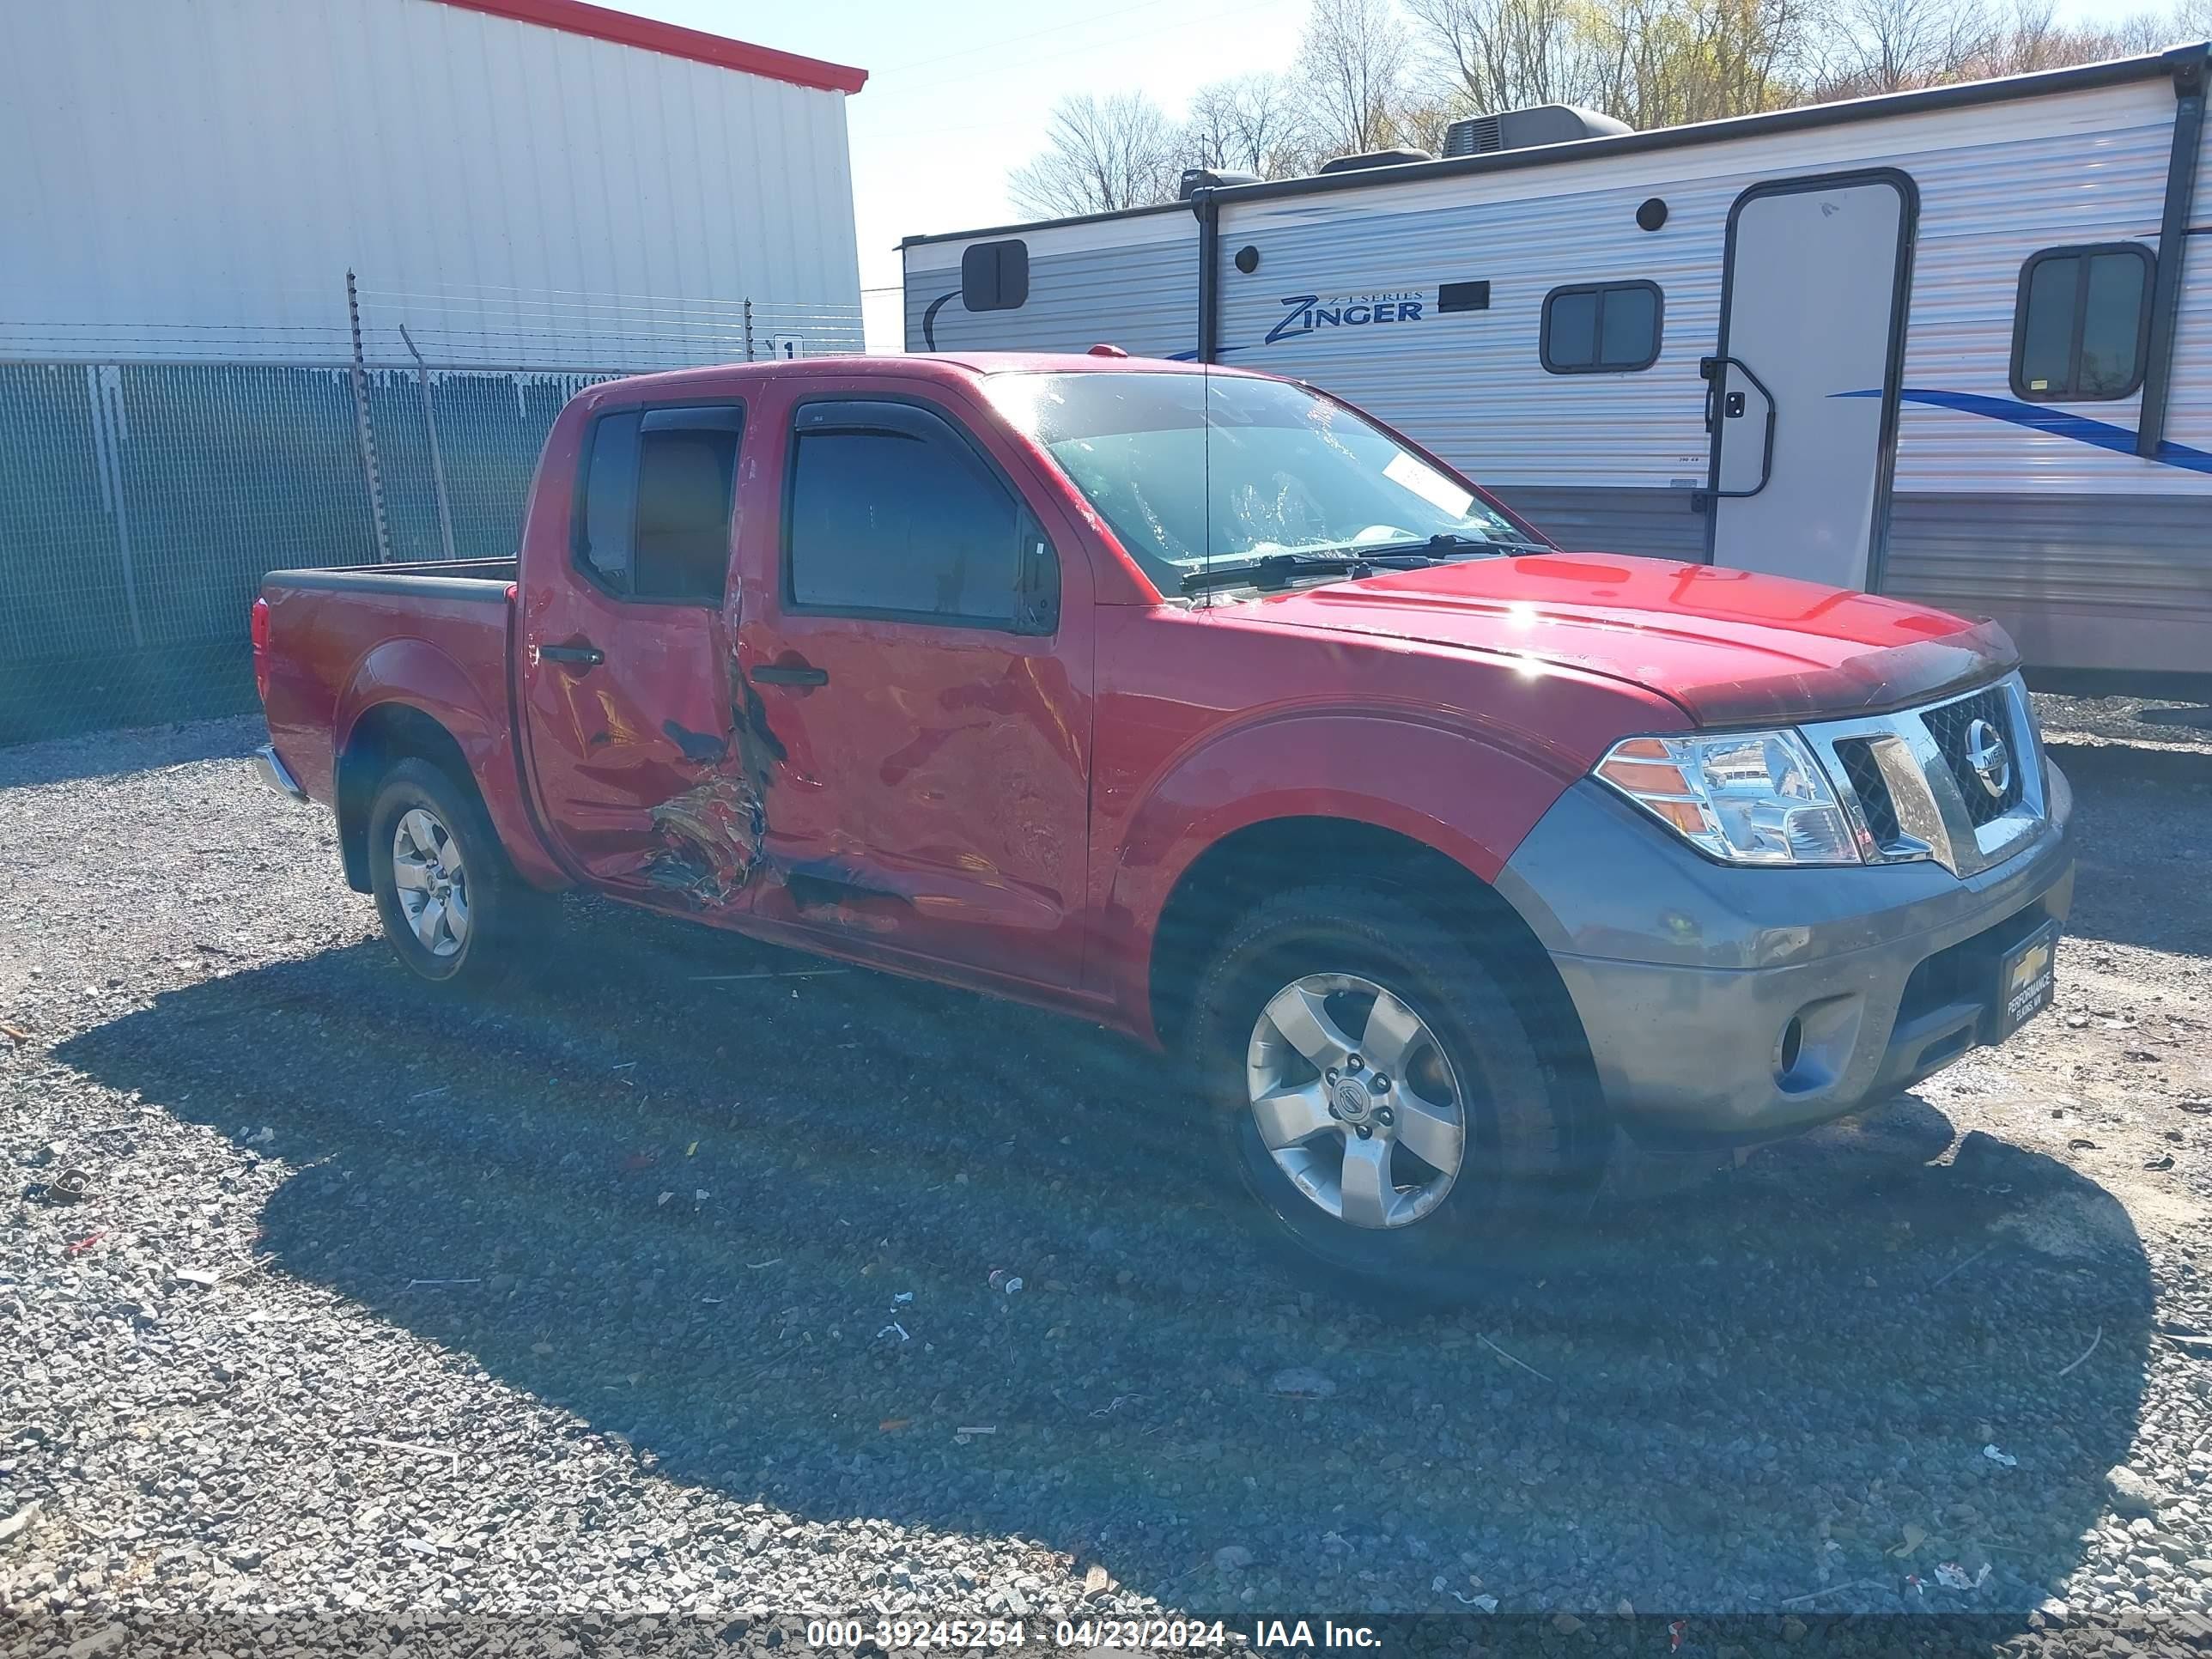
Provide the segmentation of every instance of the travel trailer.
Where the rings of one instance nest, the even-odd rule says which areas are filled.
[[[1459,123],[1442,159],[1401,151],[1339,160],[1316,176],[1268,182],[1194,173],[1177,204],[905,241],[905,345],[914,351],[1088,349],[1250,366],[1299,378],[1361,404],[1488,487],[1567,546],[1676,557],[1891,593],[2002,621],[2032,665],[2058,670],[2212,671],[2212,214],[2198,191],[2208,53],[2205,45],[2131,59],[1647,132],[1559,105]]]

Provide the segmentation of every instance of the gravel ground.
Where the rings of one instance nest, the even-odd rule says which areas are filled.
[[[355,1618],[672,1615],[713,1630],[768,1613],[1446,1613],[1547,1632],[1626,1607],[1692,1620],[1751,1613],[1786,1638],[1826,1613],[1976,1612],[2016,1646],[2066,1652],[2192,1643],[2212,1626],[2212,1293],[2204,1275],[2212,1205],[2212,750],[2183,726],[2151,752],[2051,724],[2081,795],[2083,870],[2057,1012],[1911,1095],[1668,1197],[1617,1198],[1475,1312],[1411,1317],[1309,1291],[1255,1249],[1157,1061],[1083,1024],[578,902],[542,975],[473,1006],[434,1004],[375,940],[370,902],[343,890],[327,817],[260,793],[241,757],[258,732],[240,721],[0,750],[0,836],[20,872],[0,927],[0,1165],[13,1172],[0,1250],[0,1650],[105,1652],[117,1619],[162,1614],[352,1648]],[[91,1188],[75,1203],[40,1189],[75,1168]]]
[[[2212,703],[2201,697],[2107,696],[2087,696],[2042,694],[2036,697],[2041,722],[2053,740],[2087,744],[2112,741],[2148,747],[2179,746],[2200,748],[2212,744]]]

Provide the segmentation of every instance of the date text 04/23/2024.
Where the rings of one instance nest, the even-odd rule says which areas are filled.
[[[1055,1620],[1035,1627],[1034,1640],[1057,1649],[1107,1649],[1167,1651],[1220,1650],[1243,1642],[1257,1650],[1297,1652],[1332,1650],[1374,1650],[1382,1640],[1372,1626],[1304,1620],[1258,1620],[1248,1630],[1231,1630],[1223,1620],[1098,1618]],[[1025,1648],[1034,1637],[1028,1622],[1018,1619],[926,1620],[844,1619],[810,1621],[805,1636],[811,1648],[851,1650],[870,1645],[887,1652]]]

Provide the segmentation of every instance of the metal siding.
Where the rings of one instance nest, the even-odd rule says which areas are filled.
[[[2009,369],[2018,278],[2025,260],[2039,249],[2071,244],[2138,240],[2156,250],[2174,105],[2169,89],[2154,86],[2113,112],[2113,124],[2096,131],[1966,146],[1911,160],[1923,198],[1904,384],[1911,390],[1972,394],[2014,403]],[[1908,396],[1901,411],[1896,487],[1899,491],[2076,491],[2144,487],[2164,493],[2212,495],[2212,480],[2005,421],[1917,402]],[[2212,346],[2190,323],[2212,294],[2202,270],[2191,270],[2176,364],[2174,440],[2202,420]],[[2039,405],[2134,429],[2141,406],[2140,392],[2122,399]]]
[[[1198,228],[1194,216],[1179,212],[1023,233],[1030,253],[1029,301],[1018,310],[969,313],[957,296],[939,312],[933,331],[937,349],[983,349],[1081,351],[1097,343],[1113,343],[1135,356],[1168,356],[1195,351]],[[906,249],[905,339],[908,350],[925,350],[921,319],[933,301],[960,289],[960,256],[967,246],[1006,237],[981,237],[958,242],[913,246]]]
[[[1565,489],[1517,485],[1499,489],[1495,492],[1510,507],[1563,547],[1575,550],[1600,550],[1696,562],[1704,560],[1705,520],[1692,510],[1689,492],[1677,489]]]
[[[1686,489],[1704,481],[1706,450],[1698,356],[1711,350],[1717,324],[1722,228],[1736,181],[1676,185],[1621,178],[1595,188],[1420,205],[1364,215],[1348,229],[1321,201],[1292,199],[1224,210],[1221,241],[1224,361],[1305,378],[1373,410],[1486,483],[1516,489]],[[1638,373],[1553,375],[1538,361],[1542,300],[1554,286],[1618,279],[1653,281],[1663,289],[1661,354],[1653,368]],[[1413,292],[1424,306],[1419,319],[1329,328],[1267,343],[1292,295]],[[1489,309],[1443,314],[1435,307],[1441,283],[1488,280]],[[1634,223],[1635,207],[1650,194],[1664,193],[1674,212],[1662,233],[1644,233]],[[1257,246],[1261,262],[1249,276],[1230,263],[1238,247]]]
[[[638,306],[571,314],[547,295],[681,295],[848,319],[818,325],[857,350],[859,283],[842,96],[422,0],[196,0],[193,4],[76,0],[14,9],[0,88],[0,222],[9,225],[12,255],[0,268],[0,357],[324,358],[348,345],[343,280],[349,265],[384,299],[383,319],[456,342],[483,343],[488,362],[551,365],[684,361],[664,348],[667,319]]]
[[[2122,494],[2055,493],[2017,489],[2007,494],[1984,490],[1899,494],[1893,506],[1889,591],[1972,615],[1995,617],[2008,628],[2030,662],[2047,667],[2203,672],[2212,651],[2212,514],[2203,499],[2138,489]]]

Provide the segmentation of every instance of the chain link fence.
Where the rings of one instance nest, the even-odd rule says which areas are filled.
[[[269,568],[511,556],[540,444],[562,406],[585,386],[620,374],[717,362],[860,351],[859,309],[523,295],[399,296],[360,289],[357,354],[349,331],[298,328],[191,332],[132,325],[36,339],[0,328],[0,744],[106,727],[201,718],[254,709],[247,632],[249,606]]]

